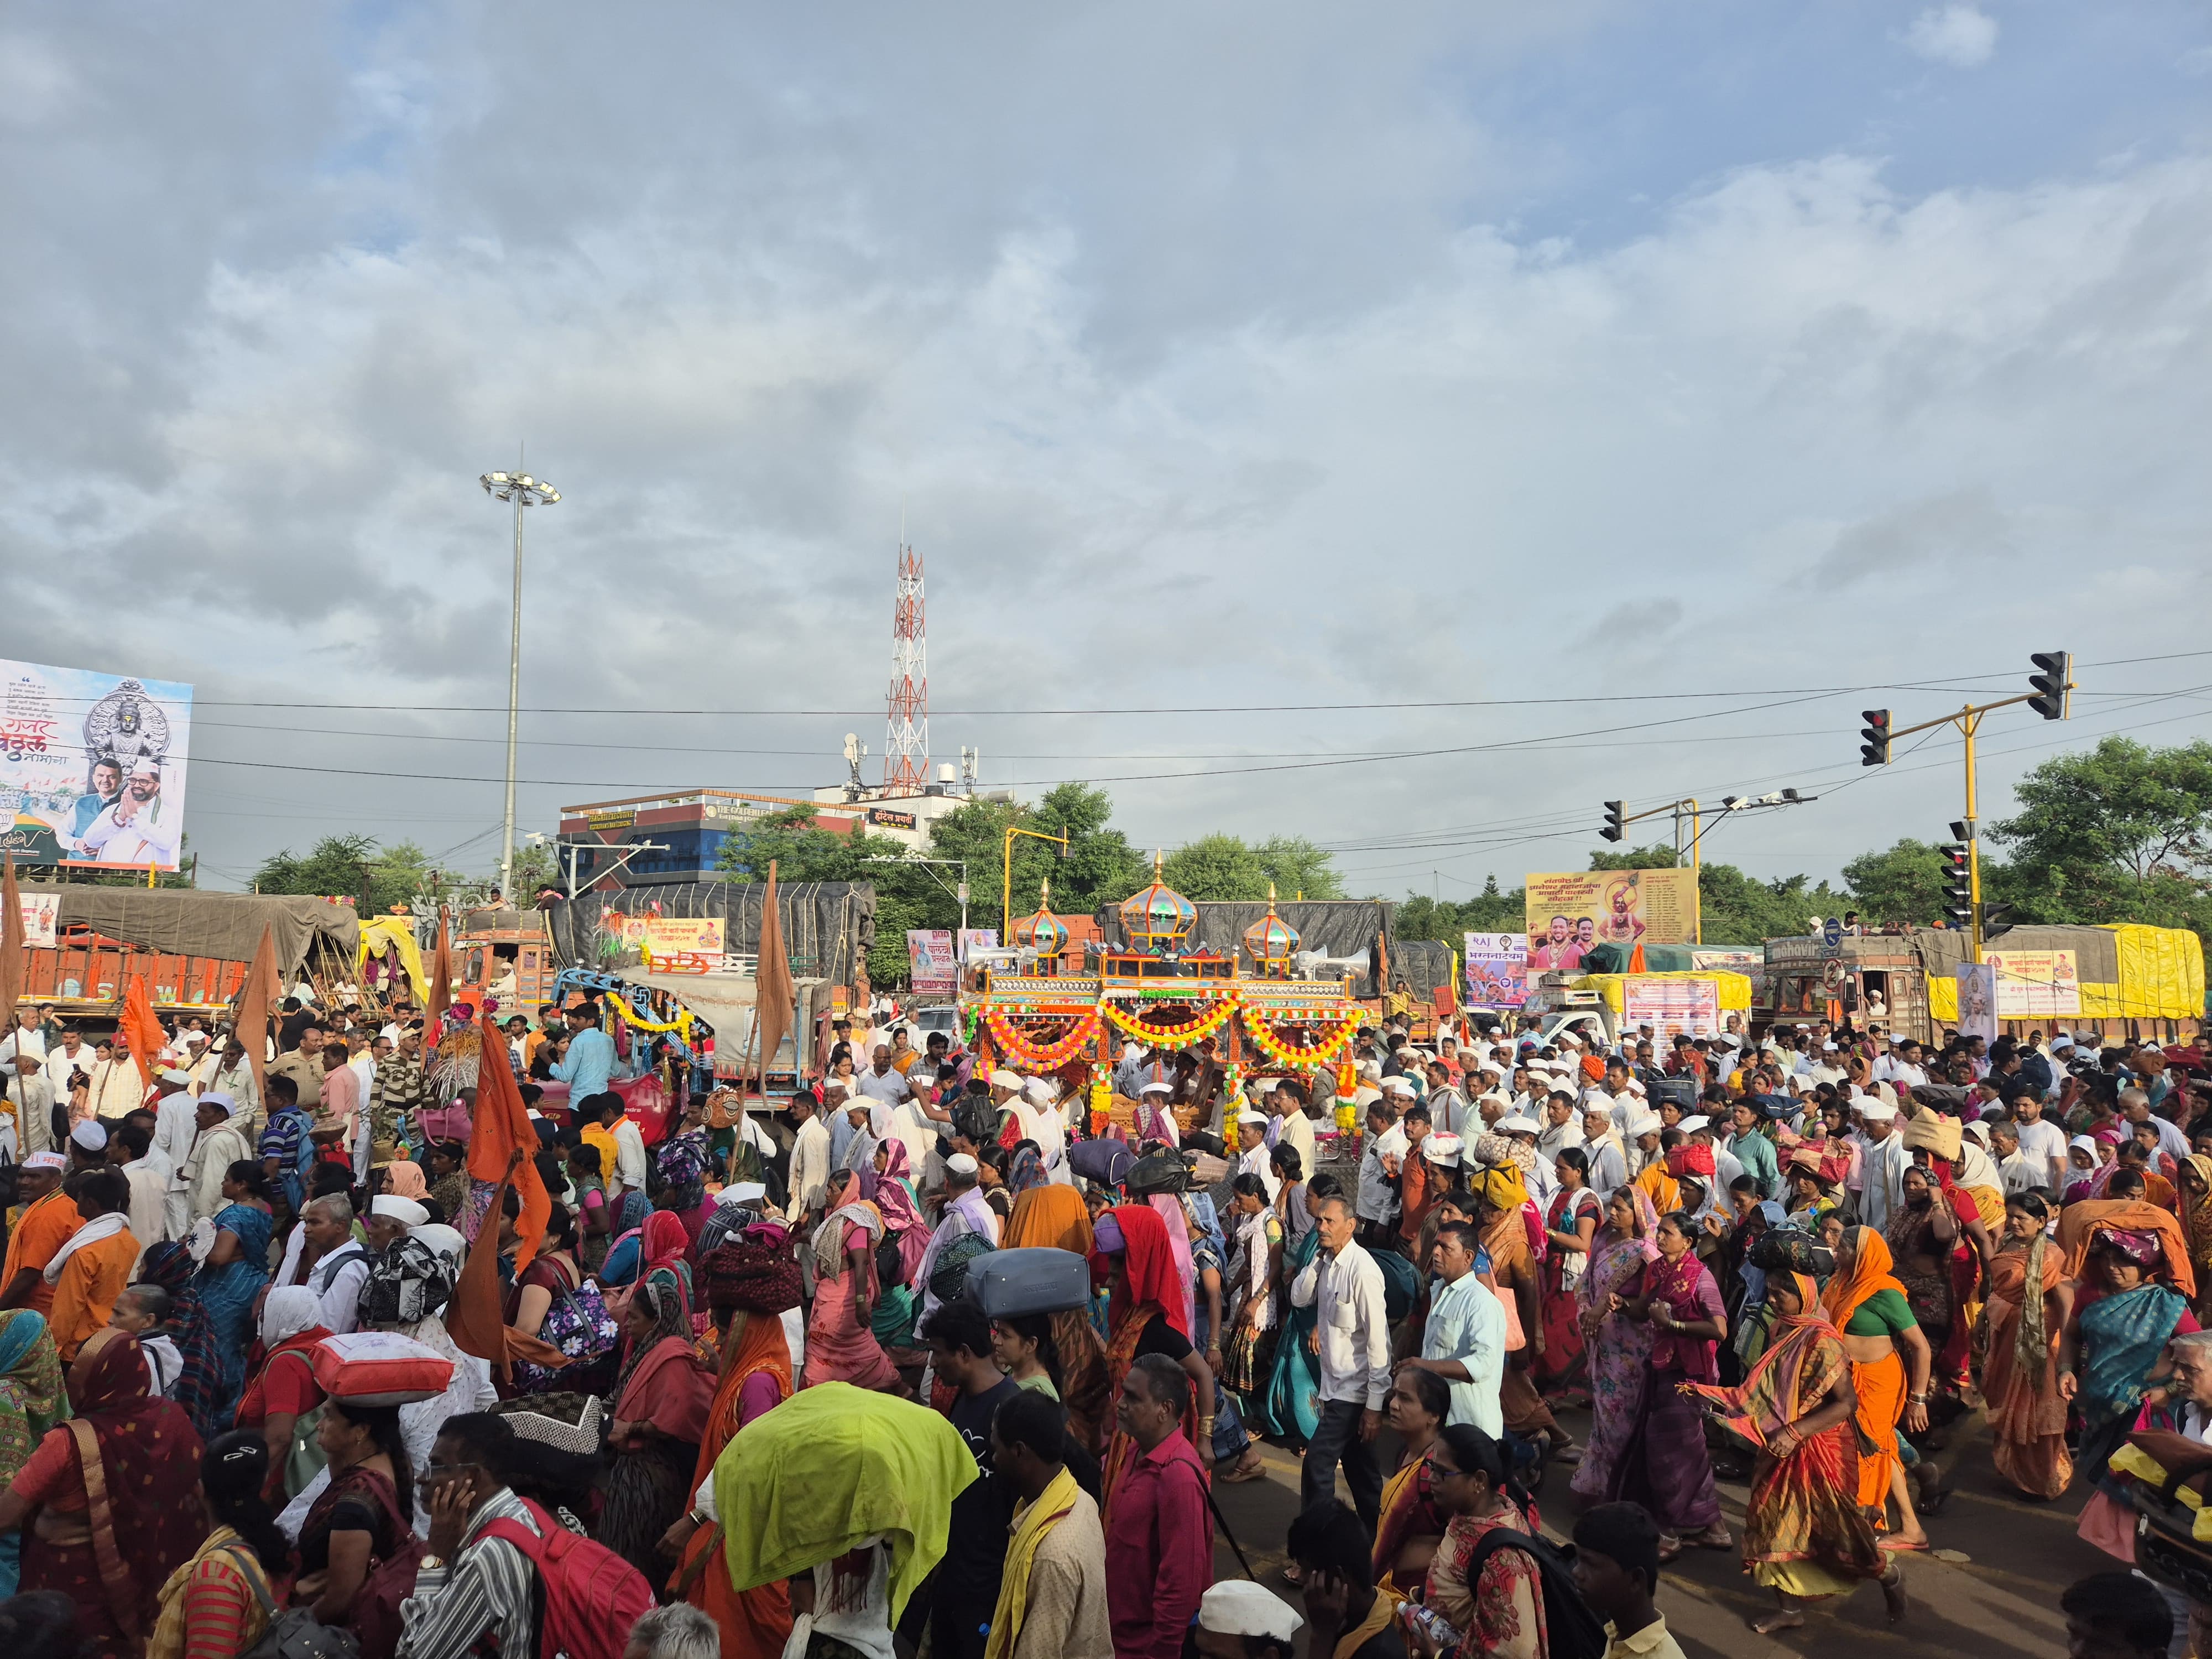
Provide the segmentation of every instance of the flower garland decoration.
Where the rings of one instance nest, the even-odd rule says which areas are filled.
[[[1150,1045],[1192,1043],[1215,1034],[1237,1010],[1238,1005],[1233,994],[1222,999],[1198,1020],[1190,1024],[1168,1027],[1154,1026],[1106,1001],[1098,1006],[1107,1019],[1127,1037],[1137,1038]]]
[[[1323,1064],[1350,1043],[1356,1031],[1360,1015],[1356,1012],[1336,1023],[1335,1030],[1311,1045],[1291,1044],[1278,1037],[1263,1018],[1247,1008],[1244,1028],[1261,1052],[1278,1065],[1304,1067]]]
[[[992,1037],[1002,1054],[1035,1072],[1054,1072],[1078,1056],[1098,1035],[1098,1011],[1095,1008],[1080,1014],[1065,1034],[1048,1046],[1035,1045],[1000,1009],[988,1008],[984,1014]]]

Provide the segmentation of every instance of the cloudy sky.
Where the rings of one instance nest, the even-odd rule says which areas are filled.
[[[845,730],[880,752],[898,527],[927,558],[935,754],[979,745],[990,785],[1101,780],[1139,841],[1297,832],[1336,847],[1357,890],[1444,892],[1584,862],[1600,806],[1796,785],[1821,802],[1724,826],[1709,850],[1760,873],[1824,872],[1904,833],[1934,838],[1959,808],[1954,738],[1877,775],[1856,767],[1857,711],[1887,703],[1901,724],[2024,684],[2031,650],[2071,648],[2082,690],[2069,727],[2006,710],[1984,728],[1990,818],[2022,765],[2116,729],[2172,742],[2212,732],[2206,537],[2212,526],[2212,27],[2195,3],[2007,0],[1212,5],[94,7],[23,0],[0,23],[0,179],[10,255],[0,266],[0,543],[11,572],[9,657],[191,681],[198,687],[188,823],[210,885],[240,885],[266,854],[354,828],[488,868],[496,857],[507,636],[508,520],[474,481],[526,452],[566,499],[532,519],[523,680],[522,827],[550,830],[559,805],[701,783],[800,793],[837,779]]]

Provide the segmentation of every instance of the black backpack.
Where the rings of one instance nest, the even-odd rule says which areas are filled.
[[[1588,1606],[1573,1581],[1571,1547],[1563,1549],[1542,1537],[1501,1525],[1492,1528],[1476,1545],[1466,1571],[1466,1580],[1472,1589],[1491,1553],[1501,1547],[1521,1549],[1534,1562],[1542,1590],[1548,1659],[1601,1659],[1609,1645],[1604,1621]]]
[[[875,1249],[875,1272],[880,1287],[886,1290],[903,1286],[906,1281],[906,1271],[897,1240],[887,1232]]]

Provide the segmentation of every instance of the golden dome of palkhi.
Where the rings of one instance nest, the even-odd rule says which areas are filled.
[[[1159,952],[1186,939],[1194,930],[1197,915],[1191,902],[1165,884],[1163,876],[1164,854],[1156,851],[1153,881],[1122,902],[1119,909],[1124,933],[1130,947]]]

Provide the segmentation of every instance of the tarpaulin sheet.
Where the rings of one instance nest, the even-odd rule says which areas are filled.
[[[2191,931],[2123,923],[2113,927],[2050,926],[2011,927],[1987,941],[1988,946],[2014,951],[2075,951],[2081,1019],[2125,1018],[2202,1019],[2206,1012],[2203,941]],[[1913,942],[1926,966],[1929,1016],[1939,1023],[1957,1019],[1956,966],[1968,959],[1969,940],[1966,933],[1947,929],[1916,931]],[[2039,1024],[2063,1024],[2069,1016],[2057,1015],[2036,1020]]]
[[[1434,994],[1438,988],[1453,984],[1455,956],[1452,947],[1445,942],[1425,940],[1397,940],[1391,949],[1391,976],[1394,982],[1400,978],[1407,980],[1414,1006],[1425,1012],[1434,1008]]]
[[[623,890],[611,894],[588,892],[551,906],[547,914],[556,955],[561,965],[617,972],[635,963],[635,952],[623,951],[617,937],[600,926],[600,916],[609,911],[634,915],[655,914],[672,918],[720,917],[725,921],[724,947],[728,953],[748,954],[757,951],[765,884],[684,883]],[[778,907],[793,973],[851,984],[855,967],[874,942],[876,894],[871,883],[789,883],[778,885]]]
[[[1723,1012],[1747,1012],[1751,1005],[1752,981],[1746,975],[1721,969],[1680,973],[1652,973],[1633,975],[1602,974],[1583,975],[1571,982],[1571,989],[1596,991],[1618,1020],[1626,1006],[1624,988],[1630,980],[1663,979],[1711,980],[1718,987],[1718,1007]]]
[[[265,927],[271,933],[277,965],[289,982],[319,938],[350,964],[357,960],[359,923],[353,906],[311,896],[216,893],[194,890],[89,886],[65,883],[54,885],[21,884],[23,895],[58,895],[57,927],[85,925],[104,938],[167,954],[251,963]]]
[[[1380,941],[1387,951],[1395,951],[1389,930],[1395,905],[1389,901],[1293,901],[1276,902],[1276,915],[1300,935],[1300,949],[1340,957],[1361,957]],[[1201,944],[1227,953],[1240,950],[1243,931],[1263,918],[1268,907],[1265,902],[1203,902],[1196,903],[1197,919],[1192,935],[1192,949]],[[1109,948],[1120,948],[1125,942],[1118,907],[1108,906],[1095,913],[1101,933]],[[1355,998],[1373,998],[1382,994],[1372,976],[1375,965],[1370,958],[1352,988]]]

